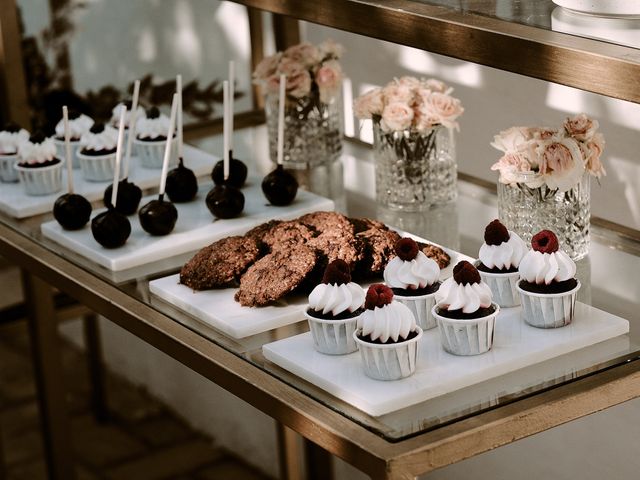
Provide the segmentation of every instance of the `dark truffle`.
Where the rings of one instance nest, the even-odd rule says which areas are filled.
[[[335,284],[340,285],[349,283],[351,280],[350,266],[343,260],[337,259],[328,264],[327,268],[326,268],[322,279],[322,283],[327,284]]]
[[[238,217],[242,212],[244,208],[245,198],[241,191],[232,185],[224,184],[216,185],[207,195],[206,200],[206,204],[211,213],[218,218],[223,219],[228,219]]]
[[[510,235],[506,227],[497,219],[495,219],[487,225],[485,229],[484,236],[485,243],[488,245],[499,245],[509,240]]]
[[[462,260],[454,267],[453,271],[453,275],[455,282],[461,285],[472,284],[481,282],[481,278],[479,273],[475,266],[468,261]]]
[[[194,172],[185,166],[182,158],[180,158],[179,163],[177,167],[168,172],[166,180],[166,187],[165,192],[171,201],[177,203],[184,203],[189,202],[195,198],[198,190],[198,186],[197,179]]]
[[[161,236],[166,235],[172,232],[175,226],[178,216],[177,210],[173,203],[165,201],[161,195],[160,198],[149,202],[141,208],[138,214],[141,226],[148,233],[155,236]]]
[[[127,217],[113,209],[108,210],[94,217],[91,223],[91,230],[95,240],[104,247],[110,249],[119,247],[124,245],[131,233],[131,225]]]
[[[142,190],[136,185],[125,178],[118,182],[118,189],[115,210],[124,215],[133,215],[137,210],[142,197]],[[106,188],[103,198],[104,205],[108,208],[113,208],[111,201],[113,183]]]
[[[533,236],[531,243],[533,250],[543,253],[553,253],[559,250],[559,242],[557,237],[553,231],[547,230],[542,230]]]
[[[391,303],[393,299],[393,292],[390,288],[385,285],[381,284],[372,284],[368,289],[366,294],[365,303],[365,308],[371,310],[377,307],[383,307]]]
[[[229,165],[229,176],[226,182],[227,183],[236,187],[237,188],[241,188],[245,183],[248,173],[247,166],[241,161],[231,157]],[[211,177],[215,184],[218,185],[225,183],[224,176],[224,161],[220,160],[215,165],[211,173]]]
[[[419,248],[417,243],[412,239],[407,237],[401,239],[396,243],[394,248],[397,255],[401,260],[406,261],[410,261],[415,259],[419,252]]]
[[[84,197],[80,195],[68,193],[58,197],[54,204],[53,211],[54,217],[65,230],[78,230],[84,227],[89,221],[92,210],[90,202]]]
[[[278,165],[277,168],[265,176],[262,183],[262,189],[265,196],[272,205],[279,206],[286,206],[293,202],[297,194],[298,187],[298,183],[294,176],[285,170],[282,165]]]

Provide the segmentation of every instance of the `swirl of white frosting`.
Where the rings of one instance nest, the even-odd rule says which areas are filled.
[[[379,340],[383,343],[390,339],[395,342],[399,340],[406,340],[410,333],[416,330],[416,321],[414,315],[407,306],[397,301],[394,301],[382,307],[376,307],[372,310],[368,309],[358,318],[358,328],[362,330],[361,336],[370,335],[371,340]]]
[[[509,231],[509,240],[498,245],[489,245],[484,242],[479,251],[479,259],[487,268],[509,269],[513,267],[517,268],[521,260],[527,251],[527,247],[525,243],[515,232]]]
[[[103,131],[98,133],[87,132],[83,135],[81,140],[85,150],[101,151],[102,150],[112,150],[117,147],[118,131],[114,128],[106,124]]]
[[[159,117],[155,118],[148,118],[144,117],[139,119],[136,123],[136,136],[140,139],[154,139],[160,137],[166,138],[170,124],[170,119],[165,115],[161,113]]]
[[[94,120],[86,115],[82,114],[74,119],[69,119],[69,124],[70,138],[73,140],[79,140],[85,132],[86,132],[94,125]],[[55,128],[56,137],[63,139],[65,134],[64,129],[64,121],[60,120]]]
[[[14,154],[18,151],[18,147],[29,139],[29,133],[26,129],[21,129],[17,132],[3,131],[0,132],[0,154],[5,155],[9,155]]]
[[[462,309],[462,313],[472,313],[476,311],[481,307],[486,308],[490,306],[492,302],[492,293],[490,288],[485,282],[475,283],[470,283],[463,285],[456,282],[452,276],[442,284],[437,292],[435,297],[437,304],[440,308],[444,308],[450,311]]]
[[[575,277],[576,271],[576,264],[564,251],[558,251],[551,253],[543,253],[538,251],[530,250],[525,255],[521,261],[519,267],[520,278],[532,283],[549,285],[553,281],[559,282],[568,280]]]
[[[119,127],[119,122],[121,111],[126,105],[123,103],[118,103],[112,110],[111,124],[115,128]],[[144,118],[146,114],[144,109],[139,104],[136,109],[136,124],[139,119]],[[129,127],[133,111],[128,109],[125,115],[125,128]]]
[[[322,283],[316,286],[309,296],[309,307],[316,311],[322,311],[322,314],[330,313],[335,316],[346,311],[353,312],[363,306],[365,298],[365,293],[361,286],[353,282],[345,284],[326,284]]]
[[[384,272],[384,280],[387,285],[392,288],[413,289],[424,288],[433,284],[438,281],[440,273],[440,269],[437,263],[432,259],[426,256],[423,252],[419,251],[416,257],[410,261],[406,261],[396,256],[386,266]]]
[[[56,148],[55,144],[51,138],[48,138],[41,143],[32,143],[28,141],[21,144],[19,148],[19,157],[21,163],[36,164],[50,161],[56,158]]]

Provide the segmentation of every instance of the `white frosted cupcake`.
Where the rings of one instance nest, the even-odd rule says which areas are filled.
[[[125,114],[124,123],[124,145],[127,144],[131,121],[133,116],[132,107],[132,100],[118,103],[112,110],[112,116],[109,123],[113,128],[118,129],[119,125],[120,115],[123,108],[127,109]],[[145,110],[139,104],[136,108],[136,122],[145,117]],[[132,154],[136,155],[135,150]]]
[[[115,161],[117,144],[118,131],[111,126],[100,123],[95,123],[82,137],[82,141],[83,147],[77,154],[83,176],[87,181],[102,182],[112,180],[114,176]]]
[[[570,324],[573,319],[577,293],[580,287],[580,282],[575,278],[576,272],[576,264],[567,254],[559,249],[558,239],[552,231],[543,230],[532,237],[532,248],[523,258],[519,267],[520,280],[517,287],[521,297],[523,319],[530,325],[541,328],[557,328]]]
[[[502,307],[512,307],[520,304],[520,296],[517,289],[517,285],[519,278],[518,267],[520,262],[527,250],[525,242],[514,232],[508,230],[500,221],[496,219],[487,225],[484,235],[484,242],[479,251],[479,259],[476,266],[484,282],[488,284],[491,289],[494,301]]]
[[[433,308],[433,314],[437,318],[442,346],[448,352],[455,355],[477,355],[487,352],[492,348],[494,336],[496,318],[500,307],[492,301],[492,292],[488,285],[483,282],[477,269],[470,263],[466,261],[461,261],[454,268],[454,274],[444,282],[436,293],[436,304]]]
[[[29,140],[29,134],[27,130],[21,128],[15,124],[9,122],[0,133],[0,181],[8,183],[13,183],[18,181],[18,175],[17,171],[14,167],[18,159],[18,150],[20,145]]]
[[[76,111],[69,111],[69,119],[70,141],[73,168],[79,168],[79,161],[77,154],[82,146],[82,136],[93,126],[94,121],[89,117]],[[61,119],[55,127],[55,133],[54,142],[57,149],[57,154],[58,158],[62,159],[66,158],[65,145],[64,139],[65,139],[64,121]]]
[[[146,168],[158,169],[162,168],[164,153],[170,121],[168,117],[160,112],[157,107],[151,107],[146,113],[144,117],[139,119],[136,123],[136,138],[134,141],[135,146],[142,165]],[[175,149],[176,142],[172,142],[172,150],[169,165],[177,165],[176,147]]]
[[[418,244],[412,238],[402,238],[395,244],[395,251],[397,256],[391,259],[384,270],[384,283],[393,290],[394,298],[408,307],[413,313],[418,324],[424,331],[436,327],[436,321],[431,312],[435,302],[435,293],[439,287],[440,268],[437,263],[420,251]]]
[[[56,147],[52,139],[49,139],[40,133],[36,133],[30,137],[28,141],[21,144],[18,153],[18,161],[14,167],[18,173],[19,179],[24,188],[26,194],[35,196],[52,194],[61,190],[62,186],[62,170],[63,164],[61,160],[56,157]]]
[[[370,286],[367,292],[365,302],[365,310],[358,320],[358,328],[353,335],[360,351],[365,375],[377,380],[396,380],[410,376],[416,371],[419,342],[424,332],[416,323],[414,315],[406,305],[393,300],[393,291],[387,286],[380,284],[375,284]]]
[[[350,269],[348,264],[342,260],[335,260],[327,266],[321,283],[315,287],[309,296],[309,307],[305,312],[313,339],[315,349],[322,353],[334,355],[348,354],[358,350],[353,335],[356,330],[358,317],[362,314],[365,297],[365,292],[359,285],[351,281]]]

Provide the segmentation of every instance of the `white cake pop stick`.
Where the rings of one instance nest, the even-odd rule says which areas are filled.
[[[183,160],[183,102],[182,93],[183,89],[182,84],[182,75],[178,74],[176,80],[176,92],[178,95],[177,120],[177,144],[178,158]]]
[[[225,182],[228,180],[230,171],[229,138],[230,138],[229,123],[229,82],[224,80],[223,85],[223,156],[223,177]]]
[[[235,63],[232,59],[229,63],[229,129],[230,132],[229,137],[229,150],[233,153],[234,144],[233,140],[234,124],[234,103],[235,81]]]
[[[285,97],[286,79],[286,75],[282,74],[280,76],[279,93],[278,116],[277,156],[277,164],[282,166],[283,162],[284,131],[284,115]]]
[[[123,172],[123,178],[128,178],[133,139],[134,139],[136,132],[137,113],[139,96],[140,84],[140,80],[135,80],[133,94],[129,124],[129,132],[126,148],[126,153]]]
[[[118,135],[116,151],[116,156],[114,170],[114,176],[111,199],[111,204],[115,210],[116,207],[117,197],[119,180],[120,168],[122,157],[122,152],[124,133],[125,119],[127,110],[125,105],[121,110],[119,122]]]
[[[69,120],[68,115],[68,110],[67,106],[62,106],[63,113],[64,131],[65,153],[65,159],[67,168],[67,172],[68,194],[74,194],[73,175],[73,161],[71,153]]]
[[[165,192],[166,181],[171,153],[171,148],[175,129],[176,117],[178,106],[178,94],[174,93],[172,100],[169,128],[167,134],[167,138],[164,155],[160,182],[159,195],[161,199]]]

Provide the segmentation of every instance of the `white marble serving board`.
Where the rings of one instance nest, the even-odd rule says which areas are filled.
[[[372,416],[380,416],[499,376],[628,333],[629,321],[581,303],[577,303],[574,322],[566,327],[555,329],[539,329],[526,325],[521,318],[521,307],[503,308],[497,319],[493,350],[481,355],[466,357],[452,355],[444,351],[441,345],[437,328],[425,331],[420,346],[417,369],[414,375],[405,379],[389,382],[372,380],[362,370],[360,352],[342,356],[323,355],[314,349],[310,332],[263,345],[263,354],[270,361],[321,388],[333,395]]]
[[[213,187],[213,183],[209,180],[201,185],[197,196],[191,203],[175,204],[178,211],[178,220],[172,233],[166,236],[152,236],[145,232],[140,225],[137,215],[129,216],[132,232],[124,246],[114,249],[106,249],[96,242],[92,235],[89,224],[79,231],[66,231],[54,220],[41,225],[42,235],[112,271],[118,271],[149,264],[159,260],[189,252],[194,252],[219,239],[232,235],[242,234],[254,227],[270,219],[291,219],[315,210],[334,210],[334,204],[332,200],[301,190],[292,204],[285,207],[275,207],[268,204],[261,190],[261,179],[249,178],[246,185],[242,190],[245,197],[245,207],[241,216],[233,219],[215,220],[205,204],[206,193]],[[141,206],[158,196],[153,195],[142,199]],[[93,217],[105,209],[93,212]]]
[[[19,183],[0,183],[0,210],[15,218],[19,219],[50,212],[56,199],[62,194],[66,192],[67,181],[65,168],[62,173],[63,190],[54,194],[41,196],[29,196],[24,193],[23,186]],[[185,165],[192,170],[199,177],[210,173],[213,167],[220,158],[188,145],[184,146]],[[132,157],[131,162],[129,179],[143,190],[159,186],[161,169],[150,169],[142,167],[136,157]],[[106,188],[113,182],[92,182],[84,180],[80,169],[75,169],[73,178],[75,192],[84,196],[91,202],[102,199]]]
[[[296,296],[289,296],[282,300],[276,305],[256,308],[244,307],[234,300],[234,295],[237,289],[232,288],[219,290],[195,291],[179,283],[179,274],[151,281],[149,285],[151,293],[187,313],[196,319],[234,338],[242,338],[294,323],[304,319],[304,311],[307,305],[307,297],[302,295]],[[451,257],[451,262],[449,266],[441,271],[441,279],[445,279],[452,275],[453,266],[462,259],[473,260],[468,257],[457,252],[445,249]],[[409,235],[418,240],[425,241],[417,236]]]

